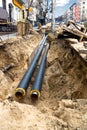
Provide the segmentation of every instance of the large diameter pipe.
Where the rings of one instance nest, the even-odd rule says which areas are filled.
[[[36,53],[36,54],[31,63],[28,69],[25,73],[17,88],[16,87],[15,96],[20,99],[21,98],[24,96],[25,96],[27,88],[28,88],[31,78],[35,69],[39,59],[44,46],[47,36],[44,36],[40,44],[40,46]]]
[[[40,96],[41,91],[42,87],[42,84],[44,76],[45,69],[46,65],[47,55],[49,47],[49,44],[46,45],[45,53],[43,55],[40,65],[39,69],[36,75],[36,78],[33,85],[31,89],[30,96],[31,94],[31,99],[33,100],[37,100]]]

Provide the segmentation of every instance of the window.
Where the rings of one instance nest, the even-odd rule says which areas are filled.
[[[86,11],[83,11],[83,15],[85,12]]]
[[[23,20],[25,18],[24,14],[24,10],[22,10],[22,12]]]
[[[10,2],[8,6],[9,6],[9,21],[12,22],[12,14],[13,6]]]

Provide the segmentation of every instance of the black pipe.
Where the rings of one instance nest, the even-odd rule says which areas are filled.
[[[10,65],[9,65],[2,70],[3,73],[5,73],[10,70],[13,66],[11,63]]]
[[[35,56],[32,61],[28,69],[24,75],[21,81],[16,89],[15,94],[16,97],[19,98],[23,98],[21,97],[25,96],[27,88],[28,88],[31,78],[35,69],[39,59],[44,46],[47,36],[44,36],[40,44],[40,46],[35,55]]]
[[[49,47],[49,44],[46,45],[45,53],[43,55],[40,65],[39,69],[36,75],[36,78],[33,85],[31,89],[30,96],[31,94],[31,99],[33,100],[37,100],[40,96],[41,91],[42,87],[42,84],[44,76],[45,68],[47,59],[47,55]]]

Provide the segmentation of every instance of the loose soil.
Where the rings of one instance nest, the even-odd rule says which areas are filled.
[[[31,98],[30,97],[30,90],[33,83],[34,77],[33,78],[28,88],[26,96],[22,99],[20,100],[15,97],[15,90],[17,87],[21,79],[29,66],[30,63],[32,59],[36,52],[42,37],[42,35],[26,35],[28,36],[20,37],[18,36],[12,39],[7,40],[0,43],[0,130],[87,130],[87,64],[82,58],[76,50],[74,50],[68,42],[64,40],[60,40],[56,39],[50,43],[50,47],[47,58],[47,62],[45,74],[43,83],[42,87],[41,96],[36,102],[32,102]],[[8,71],[9,72],[3,73],[3,69],[9,65],[10,65],[14,66]]]

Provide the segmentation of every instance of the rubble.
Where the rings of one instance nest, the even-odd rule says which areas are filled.
[[[52,41],[55,40],[55,35],[52,33],[48,33],[48,38],[47,38],[50,43]]]
[[[78,24],[76,24],[72,21],[68,21],[66,25],[62,25],[60,29],[60,27],[56,30],[58,30],[57,34],[58,32],[58,38],[62,38],[60,37],[64,38],[62,37],[67,38],[77,38],[79,41],[80,43],[83,39],[87,39],[87,36],[85,27]]]

